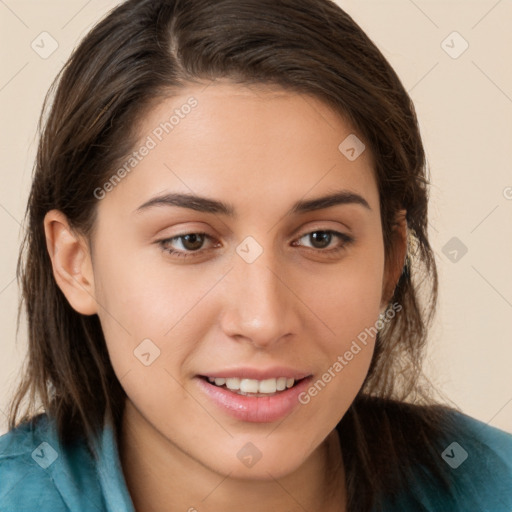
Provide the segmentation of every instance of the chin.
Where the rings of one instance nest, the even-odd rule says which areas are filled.
[[[242,441],[238,439],[234,442],[236,449],[227,448],[222,455],[211,462],[211,468],[218,473],[235,479],[268,481],[287,476],[297,470],[308,458],[308,454],[296,448],[302,444],[298,441],[291,443],[289,438],[285,444],[281,440],[273,443],[264,437],[260,439],[256,437],[251,441],[246,438]],[[219,464],[219,458],[224,462]]]

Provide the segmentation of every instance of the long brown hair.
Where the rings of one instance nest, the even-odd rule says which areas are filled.
[[[351,17],[330,0],[130,0],[117,7],[88,34],[72,54],[47,95],[40,121],[41,135],[26,216],[28,223],[18,262],[18,277],[22,291],[18,320],[24,303],[27,312],[29,348],[22,379],[10,406],[9,429],[35,416],[37,403],[56,420],[62,442],[99,433],[107,410],[119,425],[126,396],[112,369],[98,315],[86,316],[74,312],[54,280],[43,228],[44,215],[53,208],[63,211],[73,229],[89,237],[94,229],[97,201],[94,190],[106,182],[134,147],[138,122],[156,101],[191,84],[223,77],[239,84],[267,84],[318,97],[352,124],[373,156],[375,178],[379,189],[383,237],[387,262],[392,258],[395,215],[401,209],[407,210],[408,252],[403,270],[390,301],[403,308],[378,334],[373,360],[363,388],[339,425],[344,459],[351,464],[347,481],[349,510],[364,511],[379,503],[379,497],[403,484],[411,467],[421,459],[440,479],[444,478],[441,458],[434,458],[433,435],[447,427],[443,407],[434,405],[421,381],[421,359],[429,325],[436,309],[438,279],[434,257],[427,236],[428,181],[424,150],[413,103],[388,61]],[[29,402],[18,421],[21,404],[28,397]]]

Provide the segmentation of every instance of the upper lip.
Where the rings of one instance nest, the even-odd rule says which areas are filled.
[[[311,375],[312,372],[302,371],[287,367],[276,367],[260,368],[243,367],[227,368],[222,370],[210,372],[200,375],[204,377],[219,378],[234,378],[247,379],[262,380],[281,377],[292,378],[297,381]]]

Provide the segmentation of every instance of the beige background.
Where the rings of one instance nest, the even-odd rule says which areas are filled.
[[[416,105],[432,176],[430,233],[440,271],[440,308],[431,338],[426,367],[428,376],[439,389],[465,412],[485,422],[512,432],[512,334],[512,165],[510,159],[512,135],[512,2],[505,0],[439,1],[429,0],[339,0],[340,4],[370,36],[395,68]],[[118,2],[101,0],[70,0],[40,1],[0,0],[0,106],[1,110],[0,207],[0,321],[1,329],[0,386],[0,434],[6,431],[5,411],[26,349],[26,331],[23,321],[17,341],[15,333],[18,296],[15,269],[25,205],[27,199],[36,144],[36,123],[45,92],[74,46],[100,17]],[[30,47],[45,37],[45,49],[51,48],[49,36],[39,36],[46,31],[59,43],[56,51],[45,60]],[[449,241],[454,237],[467,248],[467,253],[454,262]],[[457,57],[467,41],[469,47]]]

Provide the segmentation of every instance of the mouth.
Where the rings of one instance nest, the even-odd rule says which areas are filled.
[[[222,389],[227,390],[235,394],[252,397],[271,397],[279,394],[298,385],[308,377],[304,377],[298,379],[287,377],[268,378],[263,380],[233,377],[219,377],[199,376],[204,380],[210,384]]]
[[[238,366],[196,375],[195,381],[201,394],[220,410],[234,418],[245,422],[262,423],[267,423],[281,420],[290,414],[301,406],[299,398],[310,385],[314,375],[309,371],[303,371],[287,366],[276,366],[263,368],[245,367]]]

